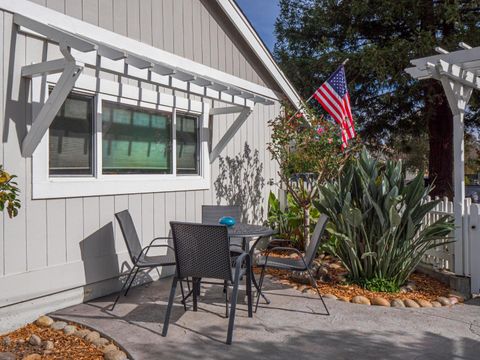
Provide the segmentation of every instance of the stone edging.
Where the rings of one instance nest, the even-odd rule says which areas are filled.
[[[382,297],[375,297],[370,299],[364,296],[358,295],[351,299],[338,297],[332,294],[326,294],[322,296],[327,299],[332,299],[355,304],[402,308],[406,307],[411,308],[432,308],[449,307],[464,302],[464,298],[462,296],[455,294],[450,294],[449,297],[438,297],[436,301],[429,301],[421,299],[416,300],[412,299],[405,299],[405,300],[397,298],[390,301]]]

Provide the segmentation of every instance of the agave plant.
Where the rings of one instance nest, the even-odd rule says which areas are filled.
[[[454,228],[453,219],[448,214],[429,225],[425,225],[425,217],[439,202],[426,199],[432,188],[425,185],[421,171],[410,183],[406,181],[405,172],[400,161],[388,161],[381,163],[375,159],[364,149],[359,156],[345,166],[338,180],[331,182],[320,188],[320,199],[314,203],[320,212],[329,216],[331,221],[327,230],[335,237],[334,245],[330,250],[340,259],[349,272],[353,281],[376,279],[386,279],[401,287],[428,249],[435,247],[435,240],[447,238]]]

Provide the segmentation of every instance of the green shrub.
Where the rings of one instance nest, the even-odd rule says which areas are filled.
[[[390,281],[398,286],[402,285],[418,264],[426,251],[435,246],[434,240],[447,237],[454,228],[452,217],[448,215],[423,228],[425,215],[435,207],[438,201],[427,201],[426,196],[431,192],[431,186],[425,186],[422,173],[409,183],[406,182],[405,173],[401,162],[389,161],[383,164],[373,159],[364,148],[359,157],[346,164],[338,180],[328,183],[320,188],[320,199],[314,203],[320,212],[329,216],[330,222],[327,229],[336,238],[330,251],[339,258],[347,269],[353,281],[382,279]]]
[[[359,280],[359,285],[368,290],[378,292],[387,292],[394,293],[399,291],[400,287],[394,281],[381,278],[374,278],[372,279],[367,279],[360,281]]]

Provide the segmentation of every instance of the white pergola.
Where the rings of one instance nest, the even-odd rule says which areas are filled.
[[[462,239],[466,238],[467,227],[464,222],[465,209],[464,158],[464,115],[473,89],[480,90],[480,47],[473,48],[463,42],[458,44],[462,49],[454,52],[450,52],[438,47],[434,49],[440,54],[417,59],[411,61],[413,67],[407,68],[406,72],[416,79],[437,79],[441,82],[453,114],[454,190],[455,237],[456,241],[454,246],[455,254],[454,270],[457,274],[464,275],[468,274],[467,264],[463,260],[467,254]]]

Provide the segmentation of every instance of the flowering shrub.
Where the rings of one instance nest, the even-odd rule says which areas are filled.
[[[11,175],[7,172],[0,165],[0,211],[4,211],[6,207],[8,215],[12,218],[18,215],[18,209],[21,207],[20,202],[17,198],[19,191],[17,184],[13,179],[17,177],[15,175]]]
[[[320,116],[316,116],[313,112],[306,110],[293,116],[293,111],[285,109],[280,115],[268,123],[272,130],[271,142],[267,145],[272,157],[279,165],[280,186],[286,190],[302,213],[302,236],[298,240],[297,245],[301,250],[308,242],[311,229],[310,220],[310,210],[313,200],[318,197],[318,186],[336,177],[351,154],[357,149],[354,145],[345,150],[342,150],[341,134],[340,127]]]

